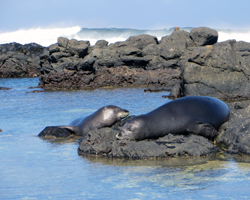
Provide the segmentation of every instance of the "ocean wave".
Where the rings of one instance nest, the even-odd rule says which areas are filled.
[[[90,41],[91,45],[93,45],[99,40],[103,39],[111,43],[119,41],[124,41],[131,36],[143,34],[147,34],[155,36],[160,40],[163,36],[170,35],[174,30],[174,28],[154,30],[141,30],[137,29],[117,28],[82,28],[79,26],[73,26],[75,27],[57,28],[44,28],[24,29],[16,30],[18,31],[0,33],[0,44],[15,42],[23,44],[34,42],[43,46],[48,46],[57,42],[57,37],[65,37],[70,39],[85,40]],[[241,41],[250,42],[250,30],[241,31],[237,30],[217,30],[219,34],[218,42],[227,41],[225,40],[234,39],[237,41]],[[187,27],[185,28],[180,28],[180,30],[190,31],[193,27]]]
[[[231,39],[235,39],[237,41],[241,41],[250,42],[250,30],[244,31],[239,31],[235,30],[237,31],[227,30],[219,30],[218,32],[219,36],[218,41],[219,42],[225,41]]]
[[[57,42],[57,38],[61,36],[66,37],[70,39],[75,38],[77,33],[81,30],[81,26],[73,26],[75,27],[57,28],[41,28],[25,29],[21,29],[16,31],[10,32],[0,33],[0,44],[15,42],[22,44],[25,44],[34,42],[43,46],[48,46]]]

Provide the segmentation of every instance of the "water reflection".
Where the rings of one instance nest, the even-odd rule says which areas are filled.
[[[140,160],[136,160],[125,158],[108,158],[96,155],[87,155],[85,156],[81,155],[82,158],[88,160],[92,162],[100,163],[104,165],[124,166],[151,166],[151,167],[155,166],[159,167],[160,165],[161,167],[168,166],[184,166],[195,165],[205,163],[212,158],[200,157],[196,157],[176,158],[153,158]]]
[[[178,158],[146,160],[132,160],[112,159],[112,160],[103,158],[91,157],[92,158],[86,158],[92,162],[100,162],[105,165],[119,166],[123,166],[120,172],[103,179],[102,182],[112,184],[116,180],[116,184],[113,184],[113,188],[144,188],[144,190],[148,192],[152,191],[152,187],[156,187],[159,191],[158,196],[163,198],[166,191],[175,194],[179,192],[208,190],[209,188],[213,188],[226,183],[234,184],[243,181],[249,182],[250,163],[238,163],[234,161],[225,161],[213,160],[206,158]]]

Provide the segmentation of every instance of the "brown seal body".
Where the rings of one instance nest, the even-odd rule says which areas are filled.
[[[86,117],[81,117],[71,122],[69,126],[58,126],[61,128],[65,128],[72,132],[76,135],[78,136],[82,136],[86,134],[89,131],[96,128],[98,129],[104,127],[109,127],[113,125],[115,123],[123,118],[127,117],[129,115],[129,111],[113,105],[109,105],[101,108],[92,114]]]
[[[117,139],[126,139],[141,140],[145,139],[162,137],[170,133],[175,134],[190,133],[194,133],[209,138],[214,138],[218,134],[217,130],[223,123],[229,120],[229,108],[225,103],[218,99],[212,97],[198,96],[188,96],[169,102],[158,108],[144,115],[136,117],[125,123],[121,131],[116,135]]]

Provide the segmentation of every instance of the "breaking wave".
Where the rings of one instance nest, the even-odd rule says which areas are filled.
[[[93,45],[99,40],[103,39],[108,41],[109,43],[113,43],[119,41],[125,41],[129,37],[134,35],[147,34],[155,36],[160,40],[163,36],[170,35],[174,30],[174,28],[154,30],[141,30],[137,29],[117,28],[82,28],[79,26],[73,26],[75,27],[57,28],[43,28],[25,29],[21,29],[16,31],[0,33],[0,44],[15,42],[23,44],[34,42],[43,46],[48,46],[57,42],[57,37],[65,37],[71,39],[84,40],[88,40]],[[250,42],[250,30],[222,30],[224,29],[218,30],[219,36],[218,42],[227,41],[225,40],[234,39],[240,41]],[[180,30],[190,31],[193,27],[187,27],[185,28],[180,28]]]
[[[34,42],[43,46],[48,46],[57,42],[57,38],[61,36],[66,37],[70,39],[75,38],[77,33],[81,30],[81,27],[77,26],[73,26],[75,27],[59,28],[43,28],[25,29],[21,29],[16,31],[10,32],[0,33],[0,44],[8,43],[12,42],[16,42],[21,44],[25,44]]]

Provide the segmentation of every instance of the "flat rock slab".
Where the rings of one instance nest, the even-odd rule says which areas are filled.
[[[92,154],[99,155],[107,157],[126,158],[138,159],[153,158],[161,158],[171,156],[198,156],[207,155],[215,153],[218,149],[214,146],[212,142],[205,138],[201,136],[191,135],[175,135],[169,134],[164,137],[154,140],[131,141],[129,140],[117,140],[115,136],[120,131],[110,128],[104,128],[100,129],[96,129],[89,132],[81,141],[77,152],[81,155]]]

